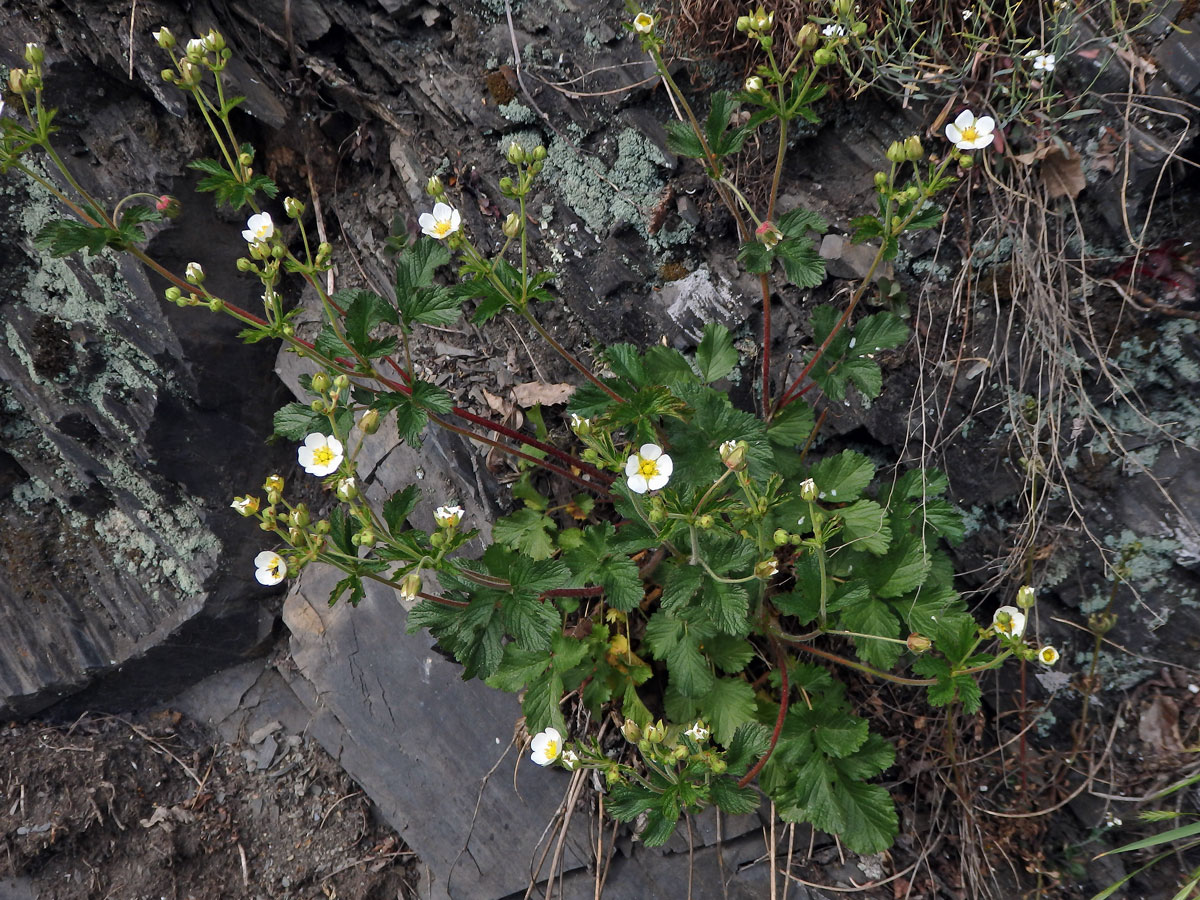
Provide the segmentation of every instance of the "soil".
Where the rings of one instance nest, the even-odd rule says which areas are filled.
[[[165,710],[132,718],[86,715],[67,726],[14,722],[0,729],[0,879],[19,876],[29,880],[40,900],[255,898],[362,898],[366,900],[402,900],[415,896],[420,872],[415,858],[391,829],[377,822],[367,797],[315,742],[296,736],[267,737],[270,749],[211,740],[205,731],[176,712]]]

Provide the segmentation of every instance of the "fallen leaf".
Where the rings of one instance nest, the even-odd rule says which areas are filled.
[[[539,404],[552,406],[564,403],[568,400],[575,389],[574,385],[565,383],[551,384],[534,381],[515,385],[512,390],[514,398],[519,406],[526,408]]]
[[[1183,749],[1178,725],[1179,715],[1178,707],[1172,699],[1163,695],[1157,695],[1144,710],[1138,722],[1138,737],[1157,753],[1162,754],[1176,753]]]
[[[1056,147],[1042,159],[1041,171],[1042,179],[1050,199],[1066,196],[1074,199],[1086,186],[1086,179],[1084,175],[1081,155],[1069,144],[1065,152]]]

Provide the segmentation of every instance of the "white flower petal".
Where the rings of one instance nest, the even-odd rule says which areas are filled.
[[[635,473],[628,476],[627,482],[629,489],[638,494],[644,494],[650,489],[650,485],[645,477],[639,473]]]

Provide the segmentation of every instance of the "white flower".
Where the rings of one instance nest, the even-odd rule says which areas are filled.
[[[701,743],[707,739],[710,733],[709,729],[700,721],[696,721],[690,728],[685,731],[686,735],[694,740],[698,743]]]
[[[259,507],[259,498],[248,495],[247,496],[237,497],[231,502],[231,507],[243,516],[250,516],[255,514]]]
[[[653,29],[654,25],[654,17],[644,12],[637,14],[633,20],[633,27],[636,32],[646,34],[650,33]]]
[[[673,470],[673,464],[670,456],[666,455],[658,445],[648,443],[642,445],[638,452],[628,458],[625,469],[628,487],[633,491],[640,494],[659,489],[666,485]]]
[[[751,93],[759,91],[763,89],[763,79],[755,74],[751,76],[747,77],[744,83],[744,90]]]
[[[243,238],[249,243],[262,242],[268,241],[274,234],[275,229],[270,213],[263,212],[251,216],[247,221],[247,228],[242,233]]]
[[[995,613],[993,619],[993,626],[998,634],[1006,635],[1015,639],[1021,637],[1025,629],[1026,615],[1013,606],[1001,606]]]
[[[298,461],[307,473],[318,476],[325,476],[335,471],[341,464],[343,457],[343,446],[337,438],[317,433],[307,435],[304,444],[298,450]]]
[[[1047,54],[1035,55],[1033,66],[1034,70],[1048,73],[1054,71],[1056,64],[1056,55],[1052,54]]]
[[[1058,651],[1053,646],[1047,645],[1041,648],[1038,652],[1038,659],[1043,665],[1052,666],[1056,664],[1060,656]]]
[[[352,477],[348,477],[341,480],[336,489],[336,494],[339,499],[348,502],[354,499],[357,495],[357,488],[355,479]]]
[[[962,16],[963,20],[966,21],[970,19],[973,15],[973,11],[968,9],[963,11]]]
[[[450,528],[458,525],[465,511],[461,506],[440,506],[435,511],[435,520],[438,526],[444,528]]]
[[[560,734],[555,728],[551,727],[536,735],[531,741],[531,757],[533,762],[540,766],[546,766],[558,759],[562,751],[562,739]]]
[[[186,54],[190,57],[198,57],[204,55],[207,48],[204,39],[199,37],[189,40],[186,46]]]
[[[447,204],[439,201],[435,205],[432,213],[421,213],[418,222],[424,234],[439,240],[444,239],[458,230],[462,221],[459,212]]]
[[[190,283],[196,284],[204,280],[205,274],[201,265],[197,262],[189,262],[185,268],[185,278]]]
[[[845,27],[839,24],[828,24],[823,30],[823,35],[827,37],[842,37],[846,35],[846,31]]]
[[[280,555],[272,551],[262,551],[255,557],[254,562],[256,569],[256,578],[262,585],[271,586],[277,584],[285,578],[287,573],[287,564]]]
[[[946,126],[946,134],[948,138],[959,150],[972,150],[985,148],[993,142],[995,123],[992,117],[988,116],[977,117],[969,110],[964,110],[954,121]]]
[[[580,763],[580,759],[578,755],[575,751],[569,749],[562,752],[560,759],[562,766],[568,771],[573,771],[579,767]]]

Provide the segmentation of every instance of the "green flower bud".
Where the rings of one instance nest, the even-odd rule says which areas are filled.
[[[350,378],[345,374],[343,373],[336,376],[333,381],[334,387],[341,391],[343,391],[349,387],[350,383]]]
[[[918,135],[913,135],[905,140],[904,144],[907,160],[911,162],[917,162],[924,158],[925,152]]]
[[[695,519],[695,525],[702,530],[707,530],[712,528],[715,523],[714,517],[709,514],[703,514]]]
[[[773,534],[773,542],[775,546],[783,546],[789,543],[790,537],[789,533],[785,529],[779,528]]]
[[[445,189],[443,183],[439,177],[435,175],[428,179],[425,189],[427,194],[432,197],[438,197],[444,194]]]
[[[1030,610],[1036,603],[1036,594],[1034,589],[1028,585],[1023,585],[1018,589],[1016,603],[1018,607],[1024,610]]]
[[[736,31],[744,33],[750,30],[752,26],[752,18],[748,15],[742,15],[737,18],[736,23]]]
[[[889,180],[887,174],[882,172],[876,172],[874,178],[874,183],[877,190],[881,191],[886,188]]]
[[[224,300],[219,298],[213,298],[208,301],[208,307],[211,312],[220,312],[224,310],[226,305]]]
[[[646,728],[644,732],[645,740],[652,744],[656,744],[661,743],[665,738],[667,729],[661,718],[658,721]]]
[[[159,30],[152,33],[152,35],[160,47],[165,50],[170,50],[175,46],[176,40],[173,34],[167,27],[163,26]]]
[[[907,159],[904,144],[899,141],[892,141],[886,152],[886,158],[891,162],[897,164],[904,163]]]
[[[514,165],[519,165],[526,162],[527,156],[523,147],[515,141],[509,143],[506,153],[506,158],[508,162]]]
[[[686,745],[681,744],[674,748],[671,754],[676,760],[682,760],[688,756],[690,752]]]
[[[806,52],[813,50],[817,45],[819,41],[819,31],[816,25],[810,22],[804,25],[796,35],[794,42],[799,49]]]
[[[274,474],[265,478],[262,489],[267,492],[281,493],[285,485],[284,479],[279,474]],[[279,501],[271,500],[271,504]]]
[[[916,633],[911,633],[906,640],[907,647],[912,653],[920,654],[928,651],[932,646],[932,642],[929,638]]]
[[[819,491],[815,482],[811,477],[802,482],[799,489],[799,493],[802,500],[810,503],[816,501],[819,495]]]
[[[310,408],[313,412],[320,413],[324,413],[327,407],[325,401],[319,398],[310,401]]]
[[[422,586],[422,582],[419,573],[414,571],[409,573],[404,579],[401,586],[400,593],[401,599],[409,601],[416,600],[419,596]]]
[[[749,445],[743,440],[727,440],[720,445],[719,452],[723,463],[730,471],[743,471],[746,467],[746,453]]]
[[[331,256],[332,252],[332,246],[327,242],[323,242],[318,245],[316,256],[316,261],[317,265],[323,265],[327,263]]]
[[[957,159],[958,163],[962,168],[967,169],[971,168],[974,164],[974,158],[964,153],[958,155]]]
[[[762,90],[764,83],[762,78],[756,75],[752,75],[747,78],[744,83],[744,90],[749,93],[754,93]]]
[[[512,178],[508,176],[504,176],[498,181],[499,188],[502,194],[511,197],[515,195],[514,188],[514,183]]]
[[[213,52],[219,53],[226,48],[226,43],[222,35],[215,30],[211,30],[205,35],[204,40],[205,48]]]
[[[535,162],[541,162],[545,160],[547,156],[547,150],[545,146],[537,145],[532,152],[532,155]]]
[[[828,65],[834,61],[834,53],[827,48],[820,48],[814,51],[812,59],[814,65],[819,67]]]
[[[286,215],[290,218],[295,219],[299,219],[303,214],[305,210],[305,206],[301,201],[294,197],[287,197],[284,202],[284,207]]]
[[[160,76],[163,81],[167,83],[175,83],[177,80],[177,75],[175,71],[171,69],[164,69],[160,71]]]
[[[502,231],[505,236],[509,238],[515,238],[520,234],[522,225],[520,217],[517,213],[513,212],[508,214],[502,225]]]
[[[330,384],[329,376],[324,372],[318,372],[312,376],[311,383],[311,388],[315,393],[323,394],[328,391]]]
[[[372,528],[362,528],[354,537],[354,543],[360,546],[369,548],[374,546],[376,542],[376,535]],[[417,576],[418,580],[418,591],[419,589],[419,576]]]
[[[778,561],[773,557],[761,561],[755,565],[754,572],[755,577],[761,580],[768,580],[778,573]]]
[[[621,730],[624,737],[631,743],[636,743],[642,740],[642,730],[634,720],[627,718],[624,723]]]
[[[182,305],[180,302],[182,298],[182,291],[177,286],[169,286],[165,292],[165,297],[168,302]]]
[[[861,21],[854,24],[851,29],[851,33],[855,36],[861,38],[867,31],[868,27],[866,23]]]
[[[30,66],[37,67],[44,61],[44,51],[37,43],[26,43],[24,58]]]
[[[710,766],[713,773],[719,775],[724,773],[727,769],[727,764],[725,760],[721,759],[715,759]]]
[[[24,94],[27,88],[25,69],[19,68],[12,68],[9,73],[9,85],[12,92],[18,95]]]
[[[359,428],[365,434],[373,434],[378,431],[380,424],[380,416],[378,410],[374,409],[368,409],[359,420]]]

